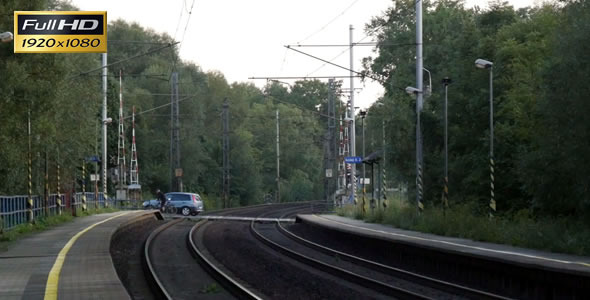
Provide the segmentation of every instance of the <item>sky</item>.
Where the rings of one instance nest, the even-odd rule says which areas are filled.
[[[228,82],[251,82],[260,88],[266,84],[266,80],[254,80],[249,77],[266,77],[289,76],[301,77],[318,76],[348,76],[350,72],[285,48],[285,45],[299,44],[303,45],[348,44],[350,40],[350,24],[353,28],[353,42],[372,42],[365,36],[364,27],[373,17],[382,16],[391,4],[391,0],[223,0],[71,0],[80,10],[93,11],[107,11],[107,20],[123,19],[129,22],[136,22],[159,33],[166,33],[180,41],[180,55],[183,60],[197,64],[205,71],[218,71],[224,74]],[[353,83],[355,90],[355,106],[367,108],[384,93],[379,83],[369,81],[362,83],[358,78]],[[348,68],[350,64],[350,54],[345,47],[301,47],[297,49]],[[372,47],[353,47],[353,70],[362,71],[361,58],[373,55]],[[538,0],[509,0],[516,8],[534,5]],[[484,9],[487,5],[487,0],[466,0],[466,6],[478,5]],[[350,88],[350,79],[344,79],[343,88]],[[294,80],[280,80],[292,84]]]

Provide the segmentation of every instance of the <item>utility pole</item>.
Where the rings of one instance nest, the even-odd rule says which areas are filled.
[[[280,203],[280,149],[279,145],[280,145],[279,123],[279,111],[277,108],[276,113],[276,173],[276,181],[277,187],[276,194],[276,203]]]
[[[118,146],[117,159],[118,179],[117,200],[127,200],[126,189],[126,162],[125,155],[126,157],[125,148],[125,133],[124,128],[123,109],[122,86],[122,72],[120,69],[119,78],[119,83],[120,87],[119,96],[119,113],[118,136]]]
[[[334,92],[335,86],[334,79],[329,79],[328,110],[328,121],[327,119],[328,126],[324,145],[325,157],[324,165],[325,173],[325,186],[324,184],[326,202],[329,203],[334,194],[333,187],[333,182],[335,177],[335,155],[336,149],[335,131],[336,123],[334,99]],[[332,198],[332,203],[334,202]]]
[[[135,134],[135,106],[133,106],[132,113],[132,145],[131,150],[130,171],[130,184],[139,184],[138,177],[139,170],[138,165],[137,152]]]
[[[222,117],[223,121],[223,196],[222,194],[224,208],[229,208],[230,204],[229,198],[230,194],[230,164],[229,153],[230,149],[229,140],[229,101],[225,97],[223,105]]]
[[[416,113],[417,122],[416,120],[416,177],[417,191],[416,195],[417,205],[420,212],[424,209],[422,200],[423,192],[423,179],[422,172],[423,165],[422,140],[420,116],[423,105],[423,42],[422,31],[422,0],[416,0],[416,86],[417,90]]]
[[[180,140],[179,133],[180,129],[179,114],[178,91],[178,72],[172,72],[171,89],[172,89],[171,96],[171,133],[170,156],[171,175],[170,184],[171,191],[183,192],[183,186],[182,181],[183,171],[180,164],[181,159],[180,154]]]
[[[353,27],[352,25],[349,26],[350,44],[350,90],[351,88],[350,97],[350,114],[351,122],[350,143],[351,147],[350,156],[356,156],[355,147],[355,128],[354,93],[353,54]],[[352,202],[356,204],[356,197],[355,193],[356,191],[356,164],[351,164],[351,196]]]
[[[102,166],[102,177],[103,193],[106,200],[107,197],[107,121],[107,66],[107,53],[102,53],[102,59],[103,95],[102,118]],[[105,199],[105,206],[109,206],[108,205]]]

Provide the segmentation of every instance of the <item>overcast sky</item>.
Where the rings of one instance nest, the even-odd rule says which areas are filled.
[[[349,44],[349,25],[354,26],[353,41],[371,42],[365,35],[364,26],[372,17],[381,16],[390,5],[392,0],[215,0],[71,0],[72,4],[83,10],[107,11],[107,20],[123,19],[160,32],[166,32],[177,40],[182,41],[180,54],[182,59],[199,65],[204,71],[217,70],[223,73],[228,81],[251,81],[261,88],[266,80],[249,80],[248,77],[297,76],[336,76],[349,75],[348,71],[332,66],[282,47],[289,44]],[[346,48],[296,48],[303,51],[346,67],[350,65],[350,55]],[[355,106],[367,107],[384,93],[377,83],[362,83],[357,79],[353,86],[363,88],[355,94]],[[354,70],[361,71],[361,59],[372,54],[371,47],[354,47]],[[535,0],[509,0],[516,8],[534,4]],[[486,7],[487,0],[468,0],[466,5]],[[349,80],[345,79],[343,87],[349,87]]]

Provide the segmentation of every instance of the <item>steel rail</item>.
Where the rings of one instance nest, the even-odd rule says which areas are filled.
[[[277,230],[287,237],[307,247],[311,248],[328,255],[337,256],[341,259],[355,264],[360,265],[379,272],[393,276],[401,277],[407,280],[427,286],[450,293],[455,293],[459,292],[460,295],[475,299],[501,299],[505,300],[512,299],[506,297],[483,291],[445,281],[393,267],[359,257],[324,246],[303,238],[291,232],[282,226],[280,222],[276,222]]]
[[[256,230],[254,226],[255,222],[251,222],[250,226],[250,230],[254,237],[263,243],[275,250],[298,261],[306,264],[314,268],[318,269],[349,281],[380,292],[389,295],[403,299],[434,299],[408,290],[390,285],[352,272],[323,262],[296,252],[278,244],[265,237]]]
[[[229,276],[209,260],[197,247],[193,237],[197,230],[208,221],[201,221],[194,225],[189,232],[187,242],[192,253],[202,267],[228,290],[237,297],[241,299],[263,299]]]
[[[144,266],[147,270],[148,281],[151,281],[150,287],[152,288],[154,292],[160,296],[160,298],[171,299],[172,298],[160,279],[152,263],[152,258],[150,254],[150,250],[152,245],[153,240],[162,232],[172,226],[184,220],[185,219],[180,218],[166,223],[160,226],[149,235],[145,242],[143,256],[143,262]]]

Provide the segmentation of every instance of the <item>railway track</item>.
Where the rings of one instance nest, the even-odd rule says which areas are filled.
[[[289,282],[293,285],[304,284],[294,279],[285,279],[294,274],[312,274],[319,277],[309,281],[328,282],[336,282],[353,291],[349,298],[355,298],[361,295],[373,298],[424,299],[508,299],[501,296],[395,268],[320,245],[304,238],[291,231],[279,222],[268,222],[252,221],[248,223],[243,222],[211,221],[202,220],[196,223],[178,219],[165,224],[152,233],[146,242],[145,249],[146,268],[150,270],[156,291],[161,298],[170,299],[194,298],[196,293],[203,293],[203,282],[220,285],[220,289],[215,293],[222,293],[226,296],[247,299],[280,298],[281,289],[288,289],[284,282]],[[220,211],[215,214],[269,219],[274,218],[282,219],[313,209],[309,204],[293,204],[278,206],[263,205],[240,210]],[[250,264],[267,266],[267,270],[275,267],[283,271],[275,283],[271,276],[262,284],[256,281],[261,279],[256,276],[249,276],[233,264],[242,266]],[[186,273],[190,268],[190,274],[198,273],[196,269],[205,274],[191,284],[186,280],[174,280],[174,273]],[[161,245],[174,245],[175,254],[167,253]],[[326,296],[317,295],[318,291],[310,291],[308,295],[296,294],[290,297]],[[216,256],[226,252],[233,259],[229,262],[222,258]],[[230,235],[232,231],[234,236],[224,240],[219,238],[220,233]],[[219,241],[210,245],[207,236],[211,235],[216,236],[211,241]],[[225,247],[236,247],[229,252],[219,251]],[[171,260],[158,261],[158,257],[170,257]],[[262,253],[261,248],[265,248],[270,254]],[[250,233],[250,238],[243,234]]]
[[[183,218],[179,218],[166,222],[151,233],[145,242],[142,261],[151,288],[156,297],[162,299],[191,299],[198,295],[215,294],[214,297],[230,298],[234,297],[242,299],[262,299],[246,286],[224,273],[224,269],[205,255],[206,251],[200,251],[194,238],[196,231],[209,221],[201,220],[195,223]],[[215,215],[250,216],[259,216],[261,211],[277,209],[269,205],[260,205],[251,207],[214,212]],[[285,204],[288,210],[292,206],[301,207],[301,204]]]
[[[457,297],[463,297],[471,299],[511,299],[499,295],[471,288],[466,286],[453,283],[426,276],[398,268],[389,266],[364,258],[360,257],[330,248],[306,239],[290,231],[284,226],[280,222],[276,222],[275,227],[282,235],[306,247],[320,252],[330,257],[338,257],[338,260],[350,262],[356,266],[361,266],[375,272],[391,276],[398,278],[450,294],[452,298]],[[371,278],[366,284],[382,289],[394,296],[414,298],[425,297],[422,295],[415,296],[417,293],[391,286],[383,282],[375,282]],[[276,244],[271,247],[283,248],[279,251],[291,250],[271,241],[270,242]],[[339,270],[335,266],[333,271],[329,266],[330,272],[348,272],[345,270]],[[350,276],[355,280],[365,281],[365,278],[357,278]],[[439,298],[443,295],[438,294],[435,298]],[[261,239],[266,239],[263,235]],[[391,291],[386,290],[391,289]]]

